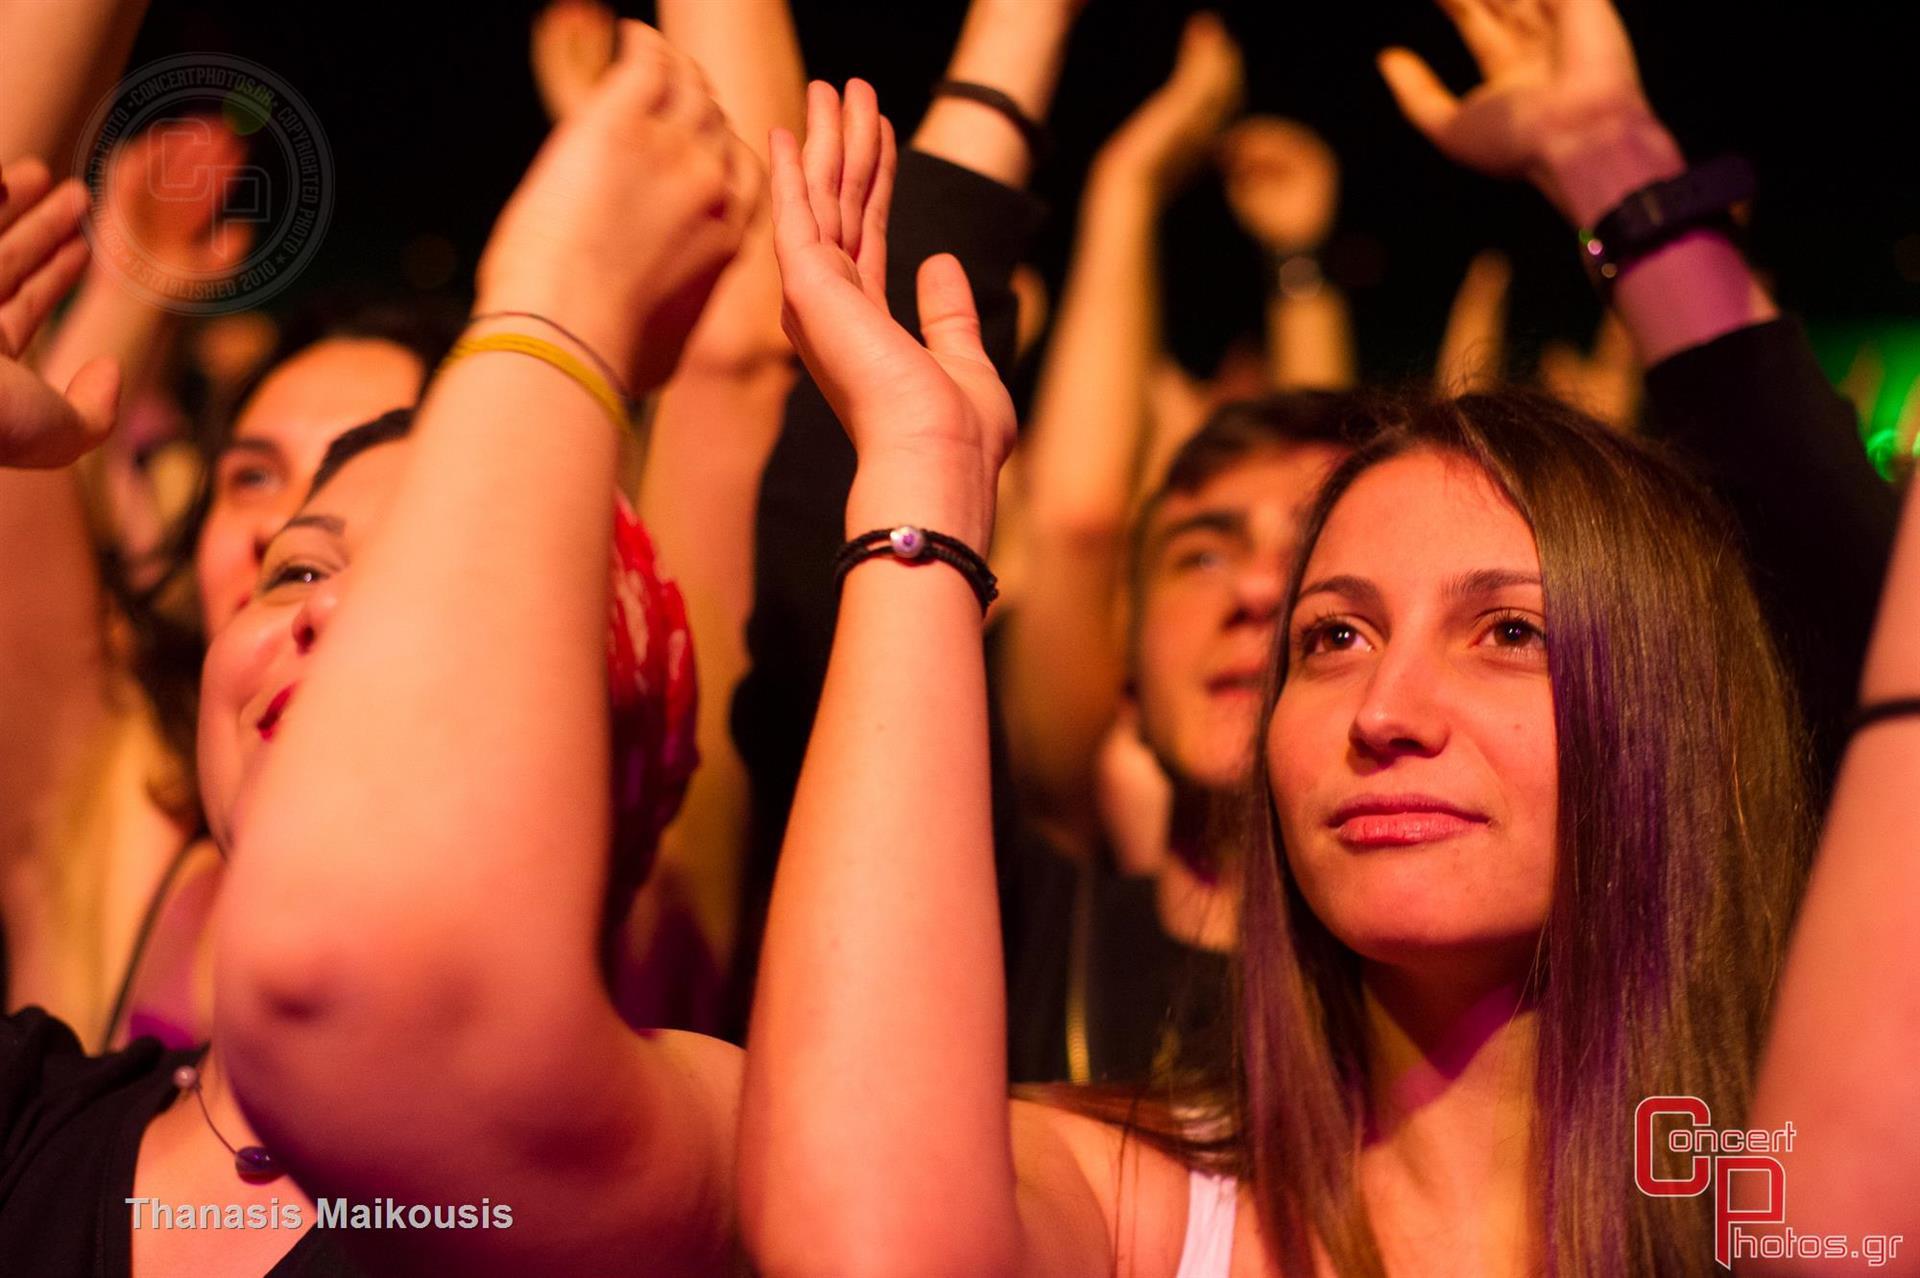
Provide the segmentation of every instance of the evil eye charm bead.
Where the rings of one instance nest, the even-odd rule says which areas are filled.
[[[924,553],[928,545],[928,540],[922,529],[909,525],[893,528],[888,535],[889,541],[895,556],[900,559],[909,561],[917,559]]]

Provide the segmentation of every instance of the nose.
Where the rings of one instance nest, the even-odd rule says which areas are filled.
[[[1273,625],[1280,610],[1284,588],[1284,567],[1277,556],[1250,554],[1240,566],[1234,580],[1234,611],[1229,624]]]
[[[1403,644],[1397,653],[1390,642],[1367,682],[1362,699],[1350,728],[1350,742],[1362,753],[1383,763],[1406,755],[1429,757],[1445,749],[1451,729],[1441,696],[1444,673],[1438,659]]]
[[[340,595],[331,577],[317,583],[309,589],[292,619],[292,635],[298,651],[304,656],[311,651],[329,625]]]

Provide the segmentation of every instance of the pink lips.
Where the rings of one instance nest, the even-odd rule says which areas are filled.
[[[262,738],[270,741],[294,690],[294,685],[289,685],[274,696],[257,724],[257,728]]]
[[[1486,816],[1428,796],[1410,794],[1361,796],[1338,807],[1329,822],[1343,842],[1355,847],[1403,847],[1448,839],[1488,824]]]

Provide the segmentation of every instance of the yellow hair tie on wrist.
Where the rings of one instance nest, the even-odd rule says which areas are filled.
[[[618,430],[631,432],[632,422],[625,401],[600,373],[565,348],[547,340],[518,332],[498,332],[475,337],[464,337],[457,341],[440,364],[438,372],[443,373],[454,364],[472,355],[497,351],[523,354],[540,360],[559,370],[586,390],[601,406]]]

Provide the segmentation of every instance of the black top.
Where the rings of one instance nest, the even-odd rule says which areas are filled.
[[[1159,918],[1153,877],[1118,875],[1097,862],[1068,860],[1032,837],[1019,839],[1000,863],[1008,988],[1008,1065],[1010,1082],[1132,1083],[1146,1081],[1159,1066],[1197,1067],[1230,1050],[1228,1010],[1229,960],[1226,955],[1190,947],[1166,935]],[[1080,1076],[1076,1076],[1073,1055],[1084,1050]]]
[[[36,1006],[0,1019],[0,1266],[6,1274],[53,1278],[124,1278],[130,1271],[133,1184],[139,1146],[147,1124],[179,1094],[171,1079],[175,1067],[195,1061],[198,1052],[165,1052],[156,1040],[140,1039],[118,1053],[88,1057],[70,1028]],[[364,1272],[349,1261],[330,1234],[310,1227],[265,1278],[362,1278]]]
[[[1677,448],[1731,510],[1743,540],[1758,593],[1802,701],[1812,738],[1822,803],[1837,769],[1898,521],[1898,497],[1871,467],[1857,432],[1857,414],[1822,374],[1801,326],[1789,318],[1741,329],[1662,361],[1647,372],[1648,430]]]

